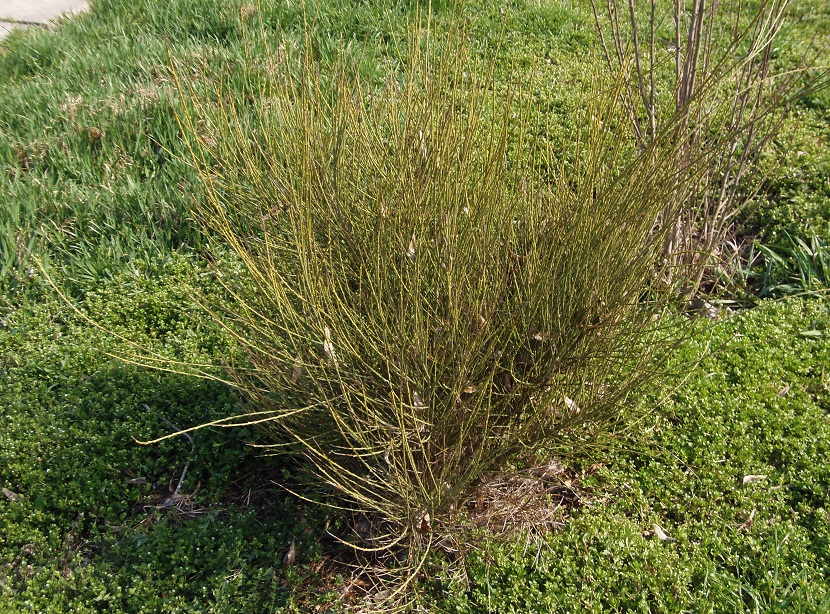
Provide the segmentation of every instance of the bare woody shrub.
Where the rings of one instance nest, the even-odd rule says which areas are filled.
[[[659,224],[667,228],[663,253],[676,272],[681,266],[688,279],[687,295],[694,294],[705,281],[712,281],[713,266],[722,258],[724,243],[738,215],[752,202],[763,186],[765,176],[757,164],[769,143],[774,139],[790,106],[799,96],[824,84],[824,76],[804,79],[815,58],[801,58],[801,66],[776,72],[773,62],[773,51],[785,22],[789,0],[764,0],[750,7],[741,2],[703,0],[637,3],[632,0],[591,0],[605,64],[613,75],[630,67],[631,78],[625,84],[622,101],[627,110],[632,134],[642,151],[671,124],[682,147],[677,153],[684,159],[703,149],[718,151],[681,208],[674,213],[661,214]]]

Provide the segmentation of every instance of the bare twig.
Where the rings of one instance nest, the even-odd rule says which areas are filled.
[[[686,201],[677,211],[669,206],[656,225],[665,232],[664,257],[674,270],[687,268],[690,294],[700,288],[738,213],[752,201],[762,186],[762,177],[752,174],[762,153],[779,130],[787,107],[799,92],[797,82],[810,64],[806,58],[802,69],[775,75],[772,68],[772,46],[783,24],[788,0],[762,0],[753,16],[744,16],[741,5],[731,16],[714,0],[693,0],[689,8],[679,0],[675,0],[673,13],[674,27],[674,106],[668,109],[656,99],[655,68],[658,64],[654,40],[657,21],[655,1],[650,1],[647,28],[650,41],[645,46],[640,42],[643,29],[633,0],[625,0],[628,16],[627,30],[623,30],[618,14],[622,0],[606,0],[603,19],[594,0],[591,4],[605,62],[612,72],[624,71],[629,63],[635,68],[624,95],[634,137],[644,151],[664,126],[674,125],[677,139],[685,145],[679,152],[682,166],[705,150],[710,152],[712,165],[701,174],[693,190],[678,196]],[[715,24],[728,24],[725,31]],[[641,125],[643,115],[649,123]]]
[[[184,479],[188,470],[189,460],[185,464],[176,486],[169,497],[163,502],[161,507],[169,507],[178,503],[181,498],[179,493]],[[178,427],[172,423],[163,416],[159,415],[159,418],[169,427],[181,433],[191,444],[191,449],[189,459],[192,459],[195,453],[195,442],[193,438],[188,432],[184,432]],[[148,411],[154,411],[146,404],[142,404],[143,408]]]

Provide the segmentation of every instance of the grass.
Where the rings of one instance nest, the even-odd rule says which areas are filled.
[[[242,56],[240,25],[247,15],[216,1],[133,2],[112,0],[53,28],[15,31],[0,46],[0,285],[0,482],[11,493],[0,498],[0,609],[7,611],[297,611],[356,598],[346,568],[334,564],[339,554],[325,534],[326,515],[272,486],[289,480],[294,468],[245,446],[255,433],[213,430],[194,433],[194,446],[181,438],[150,447],[136,446],[131,437],[146,438],[229,414],[236,402],[224,386],[131,367],[101,353],[119,347],[69,311],[25,260],[27,246],[50,258],[61,283],[71,289],[80,306],[106,326],[184,359],[219,359],[230,343],[183,305],[193,291],[211,291],[204,244],[186,212],[197,191],[193,175],[177,157],[181,152],[171,104],[178,102],[165,69],[168,51],[192,64],[194,79],[209,79],[221,62]],[[641,432],[642,443],[573,464],[576,487],[586,503],[538,550],[488,539],[467,559],[468,578],[442,573],[439,560],[422,587],[434,607],[454,611],[617,610],[826,611],[830,580],[827,457],[830,435],[826,364],[830,364],[830,323],[826,299],[770,302],[716,324],[714,346],[721,347]],[[467,4],[477,18],[472,45],[490,49],[503,40],[497,73],[518,66],[535,74],[531,95],[537,110],[563,119],[576,103],[570,89],[579,86],[593,41],[588,3],[513,2],[507,5],[481,0]],[[780,249],[790,235],[809,243],[813,228],[827,242],[828,96],[826,92],[802,103],[772,155],[783,163],[756,212],[744,220],[764,244]],[[343,39],[367,50],[362,70],[380,77],[390,58],[384,46],[402,36],[414,10],[409,3],[335,1],[320,4],[316,36],[322,53],[330,53]],[[804,0],[781,48],[799,50],[815,28],[828,35],[827,7],[819,1]],[[303,16],[294,2],[268,5],[265,26],[300,35]],[[282,557],[295,539],[299,564],[285,570]],[[643,538],[656,522],[677,542]],[[703,329],[686,351],[694,354],[710,337]],[[165,507],[186,464],[188,468],[176,501]],[[742,487],[746,474],[768,474],[768,479]]]

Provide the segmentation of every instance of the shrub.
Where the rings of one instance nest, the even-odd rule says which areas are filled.
[[[465,498],[485,473],[544,450],[578,449],[617,417],[643,387],[656,384],[661,363],[676,342],[680,319],[663,317],[674,298],[660,260],[664,232],[654,221],[683,202],[713,152],[702,150],[681,158],[671,123],[641,151],[626,136],[626,108],[621,102],[623,78],[599,80],[574,123],[570,163],[553,159],[538,126],[531,126],[520,89],[494,85],[489,68],[468,57],[457,33],[446,38],[414,36],[403,76],[376,87],[354,76],[343,56],[330,67],[316,60],[311,46],[282,44],[265,66],[252,62],[246,66],[242,94],[223,89],[206,101],[179,84],[195,101],[196,114],[181,113],[207,196],[194,212],[212,237],[237,255],[244,274],[217,271],[234,301],[210,309],[246,352],[248,362],[228,367],[252,412],[246,418],[266,429],[273,450],[305,458],[307,470],[346,508],[364,515],[352,541],[359,548],[387,549],[398,543],[428,543],[431,530]]]
[[[788,9],[789,0],[762,0],[747,11],[740,3],[694,2],[690,5],[679,0],[664,5],[653,0],[646,6],[651,12],[645,18],[631,0],[592,0],[595,22],[607,68],[614,74],[632,63],[631,78],[624,85],[623,104],[627,107],[632,136],[642,149],[670,123],[677,129],[677,139],[687,144],[681,155],[692,155],[701,148],[718,152],[698,179],[698,185],[689,193],[686,204],[671,215],[664,215],[660,223],[670,227],[664,247],[665,257],[686,270],[689,296],[715,283],[716,267],[725,255],[724,244],[738,215],[751,205],[765,185],[764,165],[770,166],[762,157],[769,144],[777,137],[785,116],[796,100],[827,87],[826,71],[816,69],[818,50],[808,50],[796,66],[781,67],[775,60]],[[671,15],[663,15],[671,4]]]

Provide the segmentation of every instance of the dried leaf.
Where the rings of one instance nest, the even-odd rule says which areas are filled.
[[[302,363],[301,358],[298,353],[293,367],[292,378],[292,382],[295,383],[297,382],[302,374]],[[325,350],[325,343],[324,348]]]
[[[285,555],[283,559],[283,567],[286,568],[292,567],[296,561],[296,547],[295,538],[292,537],[292,540],[289,549]]]
[[[564,400],[565,404],[569,411],[573,413],[580,413],[581,410],[575,401],[566,396],[565,395]]]
[[[767,478],[767,475],[745,475],[743,478],[743,486],[753,483],[758,482]]]
[[[2,494],[9,500],[16,503],[20,499],[20,495],[6,488],[2,488]]]
[[[677,541],[671,537],[658,525],[654,523],[654,534],[661,542],[670,541]]]
[[[324,338],[323,348],[326,355],[336,362],[336,357],[334,352],[334,348],[331,339],[331,332],[329,327],[325,325],[324,332],[325,340]]]
[[[412,261],[416,260],[415,259],[416,247],[416,243],[415,234],[413,233],[412,237],[407,250],[407,257]]]

